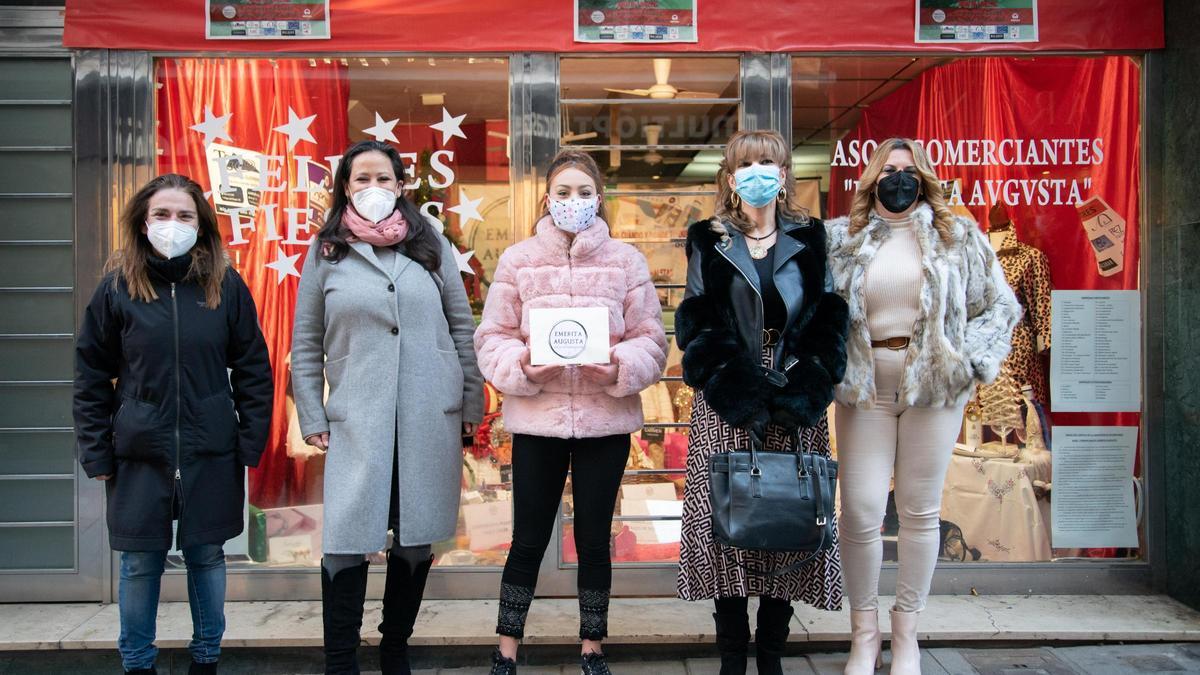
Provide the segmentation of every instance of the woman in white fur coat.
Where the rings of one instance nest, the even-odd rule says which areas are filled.
[[[882,551],[880,532],[893,476],[900,527],[896,602],[891,611],[892,673],[920,674],[920,656],[916,636],[917,614],[924,608],[938,554],[942,487],[962,419],[963,406],[978,382],[992,382],[1010,349],[1011,335],[1021,310],[983,233],[973,221],[950,213],[938,178],[922,147],[906,138],[883,141],[864,169],[848,216],[827,221],[827,246],[834,289],[848,304],[850,321],[845,378],[836,388],[836,428],[841,496],[840,545],[846,591],[851,606],[852,646],[845,673],[871,673],[882,664],[877,600]]]

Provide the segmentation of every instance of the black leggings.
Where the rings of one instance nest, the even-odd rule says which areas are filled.
[[[513,539],[502,577],[501,610],[498,633],[523,638],[524,619],[535,588],[542,559],[552,536],[558,507],[569,471],[572,477],[574,538],[579,562],[577,581],[581,612],[581,638],[600,639],[606,631],[607,606],[612,574],[610,554],[611,525],[617,494],[629,453],[630,436],[625,434],[583,439],[567,439],[515,434],[513,441],[513,486],[514,518]]]

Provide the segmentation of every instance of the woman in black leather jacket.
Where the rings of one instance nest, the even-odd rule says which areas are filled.
[[[827,290],[825,230],[821,222],[794,205],[789,146],[773,131],[742,131],[730,138],[717,179],[717,209],[714,218],[691,225],[687,237],[688,278],[685,296],[676,313],[677,343],[683,351],[683,378],[696,391],[690,422],[678,594],[686,600],[713,599],[722,674],[744,673],[750,634],[746,598],[759,595],[756,661],[759,674],[782,673],[780,659],[788,635],[793,601],[802,601],[822,609],[839,610],[842,596],[840,562],[835,545],[793,571],[772,576],[769,572],[796,563],[805,555],[730,548],[713,540],[708,466],[711,455],[747,447],[752,436],[768,451],[806,451],[830,456],[830,447],[826,412],[845,367],[845,342],[848,325],[845,301]]]

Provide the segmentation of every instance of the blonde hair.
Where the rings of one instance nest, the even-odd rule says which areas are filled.
[[[912,154],[915,167],[921,182],[921,191],[917,199],[923,198],[934,213],[933,226],[945,244],[953,241],[954,215],[946,205],[943,187],[922,145],[910,139],[891,138],[880,143],[863,170],[850,207],[848,232],[853,235],[865,228],[875,208],[875,187],[891,152],[897,150],[907,150]]]
[[[735,132],[726,145],[716,178],[717,195],[715,212],[719,221],[732,223],[741,232],[752,229],[754,225],[741,209],[741,199],[735,199],[736,192],[729,184],[729,179],[743,161],[755,162],[767,157],[780,167],[783,196],[779,197],[777,208],[780,214],[793,222],[802,223],[808,220],[808,210],[795,204],[795,183],[792,174],[791,152],[786,142],[778,132],[767,130],[743,130]]]

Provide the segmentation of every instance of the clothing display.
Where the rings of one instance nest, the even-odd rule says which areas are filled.
[[[1051,346],[1051,284],[1048,260],[1043,252],[1018,240],[1015,231],[1009,230],[995,253],[1008,283],[1025,313],[1013,329],[1012,350],[1001,366],[1001,377],[1011,377],[1019,387],[1026,384],[1033,388],[1033,399],[1045,405],[1050,405],[1047,367],[1042,356]]]
[[[941,518],[960,526],[965,546],[981,551],[980,561],[1005,562],[1028,561],[1051,560],[1050,501],[1038,498],[1033,482],[1049,472],[1049,457],[1044,465],[1015,462],[1010,458],[974,458],[956,454],[951,457],[942,497]]]

